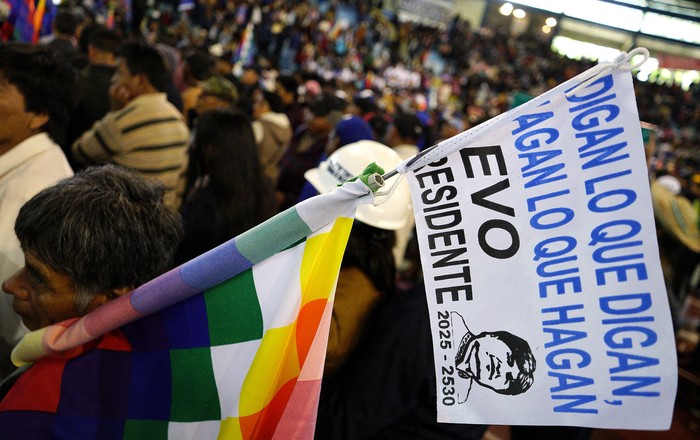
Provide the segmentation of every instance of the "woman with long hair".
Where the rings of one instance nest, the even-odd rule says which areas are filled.
[[[276,214],[277,210],[273,187],[262,168],[250,120],[241,112],[226,109],[206,112],[198,117],[189,154],[189,158],[183,202],[180,210],[183,218],[185,234],[176,255],[176,262],[180,264],[205,252],[247,230]]]

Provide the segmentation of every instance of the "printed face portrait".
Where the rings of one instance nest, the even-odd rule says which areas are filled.
[[[458,362],[456,366],[461,377],[471,378],[481,385],[496,391],[503,391],[509,388],[511,383],[520,375],[520,370],[514,359],[512,351],[508,345],[496,336],[489,334],[483,334],[471,340],[468,344],[464,359]]]

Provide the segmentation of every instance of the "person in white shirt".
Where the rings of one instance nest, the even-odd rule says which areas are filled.
[[[7,279],[24,265],[23,252],[13,230],[18,212],[22,205],[40,191],[61,179],[74,174],[59,144],[62,140],[74,103],[76,72],[66,61],[57,57],[47,47],[17,43],[0,44],[0,281]],[[8,295],[0,295],[0,377],[7,376],[13,368],[8,359],[11,349],[27,331],[12,306],[12,298]]]

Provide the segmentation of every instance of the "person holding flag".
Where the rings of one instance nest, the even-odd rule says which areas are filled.
[[[16,230],[27,253],[27,265],[2,286],[15,297],[15,308],[34,331],[21,340],[11,356],[16,366],[28,366],[0,402],[0,423],[3,439],[48,438],[180,438],[205,439],[312,438],[336,281],[356,207],[374,201],[373,192],[382,182],[373,175],[384,172],[374,164],[358,179],[328,193],[306,200],[221,245],[141,285],[143,278],[163,270],[172,254],[180,227],[162,203],[162,192],[138,179],[134,183],[130,172],[111,166],[84,171],[33,198],[21,213]]]
[[[161,185],[153,184],[122,167],[107,165],[102,167],[92,167],[38,193],[22,207],[15,223],[15,230],[24,254],[25,265],[2,283],[2,290],[13,297],[12,306],[29,330],[35,330],[69,319],[79,317],[128,292],[170,268],[171,261],[182,234],[181,220],[177,212],[163,205],[163,189]],[[26,371],[26,367],[18,370],[3,383],[4,393]],[[41,380],[41,377],[28,376],[26,380]]]

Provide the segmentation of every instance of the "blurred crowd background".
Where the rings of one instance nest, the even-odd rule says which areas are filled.
[[[4,41],[24,41],[52,46],[82,73],[94,62],[90,59],[89,45],[113,54],[121,43],[138,38],[158,48],[167,63],[170,80],[167,99],[181,111],[191,130],[200,116],[213,106],[235,107],[256,120],[268,121],[257,108],[264,100],[272,113],[287,115],[289,131],[282,142],[284,149],[293,144],[314,117],[324,117],[330,129],[314,141],[323,144],[315,157],[306,159],[302,173],[338,147],[366,138],[390,145],[412,144],[418,151],[479,124],[571,78],[604,59],[571,59],[551,49],[551,36],[541,32],[513,32],[511,27],[472,22],[458,15],[442,18],[439,26],[424,21],[400,20],[399,1],[202,0],[158,1],[70,0],[57,3],[0,0],[0,38]],[[693,211],[688,213],[692,230],[679,231],[659,221],[659,241],[678,342],[679,364],[688,373],[700,370],[698,326],[700,322],[700,243],[698,220],[700,207],[700,87],[697,81],[686,84],[651,78],[642,82],[635,77],[634,85],[648,161],[650,181],[658,181],[675,196],[685,198]],[[282,209],[303,197],[302,183],[286,175],[298,165],[281,150],[268,174],[276,191],[277,208]],[[62,147],[75,169],[79,168],[71,147],[109,108],[87,120],[83,114],[75,114]],[[419,276],[415,249],[408,243],[400,266],[401,282],[410,286]],[[689,407],[700,415],[698,392],[685,396]],[[257,143],[273,129],[260,122],[256,135]],[[113,33],[103,43],[90,39],[106,28]],[[393,129],[399,130],[402,142],[389,141]]]

